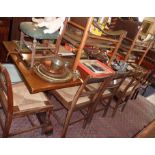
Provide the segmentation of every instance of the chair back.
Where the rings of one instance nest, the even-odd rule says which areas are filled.
[[[13,100],[12,85],[11,80],[8,72],[6,68],[1,64],[0,65],[0,98],[1,104],[3,108],[6,115],[12,115],[13,113]]]
[[[68,20],[68,17],[65,18],[65,19],[63,28],[61,33],[58,37],[55,45],[54,53],[57,54],[58,54],[59,48],[64,34],[65,33]]]
[[[113,97],[116,93],[118,89],[125,79],[130,73],[129,71],[125,72],[116,72],[116,73],[113,77],[111,82],[110,83],[107,87],[108,91],[109,90],[111,95],[109,96]]]
[[[152,47],[153,43],[153,38],[152,40],[153,35],[148,39],[143,39],[144,37],[142,31],[144,26],[142,25],[140,26],[139,27],[137,33],[133,39],[127,38],[126,38],[122,41],[122,45],[120,46],[120,50],[123,55],[125,54],[125,61],[137,63],[138,65],[142,65],[141,64],[144,58],[148,52]]]
[[[140,71],[142,72],[140,78],[139,76],[139,81],[141,85],[145,85],[145,84],[149,83],[149,78],[151,74],[151,70],[147,70],[145,69]]]
[[[141,81],[145,74],[140,69],[139,71],[135,70],[134,71],[130,71],[127,75],[125,79],[122,84],[121,84],[119,88],[121,88],[121,94],[119,95],[126,97],[124,96],[128,96],[133,95],[131,94],[135,92],[134,91],[139,85]]]
[[[152,70],[148,78],[148,80],[151,84],[155,85],[155,70]]]
[[[87,53],[88,55],[92,53],[92,54],[97,52],[95,51],[99,51],[98,55],[93,55],[93,58],[105,62],[103,63],[107,62],[109,65],[115,59],[117,51],[123,39],[126,35],[126,31],[109,31],[100,29],[101,28],[94,22],[90,23],[98,28],[103,32],[103,34],[104,35],[100,36],[93,35],[89,33],[87,38],[85,42],[83,43],[84,45],[84,49]],[[82,37],[86,28],[86,23],[88,22],[89,18],[75,18],[77,19],[72,18],[70,19],[72,20],[68,21],[68,25],[63,37],[67,42],[71,43],[74,47],[79,48],[80,44],[81,40],[82,42]],[[109,51],[108,53],[110,53],[110,57],[109,61],[107,55],[107,50]]]
[[[79,88],[76,93],[73,99],[71,107],[72,105],[72,107],[76,107],[77,100],[78,101],[81,97],[81,99],[83,98],[88,99],[89,97],[89,102],[93,103],[98,101],[101,96],[102,96],[102,92],[106,90],[106,88],[112,79],[114,75],[109,75],[111,76],[103,77],[99,77],[101,78],[89,76],[84,80]],[[98,89],[94,89],[92,90],[91,88],[91,90],[86,87],[90,84],[95,84],[93,83],[97,83],[99,84]],[[85,102],[84,99],[83,101]]]
[[[124,20],[121,18],[116,17],[112,17],[111,20],[111,22],[109,26],[109,29],[112,29],[113,31],[122,30],[120,29],[127,31],[127,37],[131,39],[134,39],[135,35],[136,36],[138,29],[139,25],[140,27],[140,22],[131,20]]]

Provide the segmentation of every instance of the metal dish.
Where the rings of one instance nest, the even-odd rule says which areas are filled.
[[[59,78],[61,77],[54,77],[50,76],[43,72],[42,71],[40,68],[41,64],[35,64],[33,70],[34,68],[34,72],[41,78],[49,82],[56,83],[61,83],[70,81],[73,77],[73,75],[71,71],[67,68],[65,69],[66,75],[66,76]]]
[[[62,78],[66,77],[67,73],[66,68],[63,68],[63,71],[62,69],[60,73],[55,72],[54,73],[52,69],[52,71],[50,70],[46,67],[44,66],[46,65],[40,64],[38,66],[39,69],[42,73],[51,77],[60,78]]]

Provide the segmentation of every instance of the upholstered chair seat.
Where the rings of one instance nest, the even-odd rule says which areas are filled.
[[[66,20],[64,22],[64,26],[62,32],[61,30],[61,34],[59,34],[59,31],[58,31],[51,33],[44,33],[45,29],[46,31],[47,29],[44,25],[43,27],[39,27],[33,22],[21,22],[20,25],[21,34],[20,37],[20,44],[19,49],[16,50],[21,53],[21,54],[25,52],[23,52],[23,47],[26,46],[32,53],[31,61],[29,62],[30,67],[33,67],[34,64],[36,59],[38,59],[38,57],[41,59],[51,58],[51,55],[54,53],[58,53],[60,44],[62,39],[62,37],[64,33],[67,22],[67,17]],[[44,54],[45,50],[47,50],[51,52],[48,56],[48,54]],[[52,40],[53,43],[55,39],[56,40],[57,40],[55,44],[51,44],[50,40]],[[27,41],[27,37],[32,38]],[[39,52],[39,53],[37,52],[38,50]]]
[[[44,33],[45,27],[41,27],[35,26],[36,25],[32,22],[22,22],[20,25],[20,27],[21,31],[25,33],[27,35],[33,38],[38,39],[57,39],[57,38],[59,34],[59,33],[57,30],[56,32],[51,34],[51,33],[44,34],[46,33]]]

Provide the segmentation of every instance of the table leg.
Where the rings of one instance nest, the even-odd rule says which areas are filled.
[[[51,121],[47,121],[46,116],[46,112],[44,112],[36,114],[38,119],[41,125],[42,124],[48,124],[46,126],[42,128],[42,132],[47,135],[52,134],[53,134],[53,127]]]

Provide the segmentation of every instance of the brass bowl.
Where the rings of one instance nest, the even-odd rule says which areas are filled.
[[[62,73],[64,71],[65,65],[63,60],[59,57],[53,57],[51,60],[50,72],[57,73]]]

